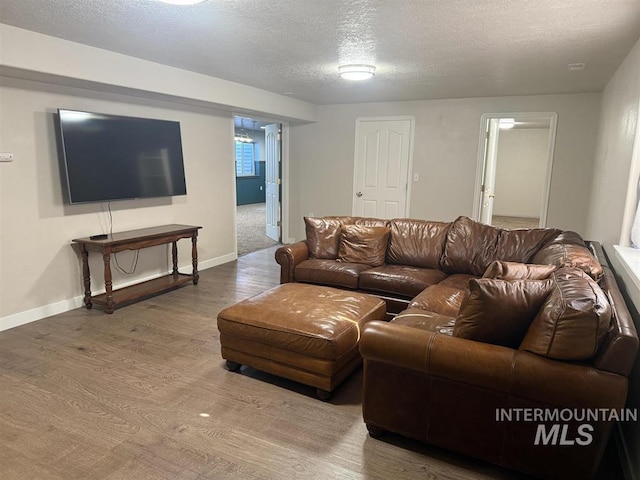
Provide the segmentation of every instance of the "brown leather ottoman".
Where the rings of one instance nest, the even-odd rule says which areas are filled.
[[[383,320],[385,316],[385,302],[373,296],[327,287],[297,283],[286,283],[222,310],[219,314],[217,322],[220,333],[221,353],[229,370],[237,371],[242,364],[315,387],[320,398],[328,399],[332,391],[362,363],[358,347],[362,325],[371,320]]]

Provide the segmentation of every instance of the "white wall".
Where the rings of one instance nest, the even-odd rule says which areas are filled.
[[[635,321],[636,329],[640,332],[640,289],[615,254],[612,245],[618,243],[623,229],[625,206],[635,207],[638,179],[639,165],[632,165],[634,143],[640,141],[636,136],[639,119],[640,91],[640,41],[638,41],[606,86],[603,94],[602,109],[598,138],[594,178],[588,220],[588,231],[590,237],[602,240],[607,254],[616,273]],[[640,478],[640,423],[623,423],[619,425],[628,464],[628,470],[635,473],[635,479]],[[634,407],[640,405],[640,358],[637,358],[629,383],[628,405]]]
[[[636,198],[637,178],[629,178],[632,168],[631,161],[634,144],[640,99],[640,40],[633,48],[607,85],[603,94],[602,109],[596,155],[595,172],[589,214],[589,234],[597,238],[601,238],[606,248],[619,242],[623,221],[628,186],[634,190],[631,195]]]
[[[540,216],[546,179],[546,173],[548,149],[549,129],[531,128],[500,130],[498,147],[494,206],[493,215],[517,216],[535,218]]]
[[[71,239],[108,231],[108,218],[104,204],[66,205],[64,201],[54,130],[54,112],[58,107],[179,121],[181,126],[188,195],[183,197],[112,202],[114,232],[165,224],[178,223],[202,226],[198,244],[201,267],[235,259],[233,143],[233,122],[230,114],[146,102],[142,104],[131,98],[113,95],[97,95],[89,91],[13,81],[5,78],[0,85],[0,116],[1,121],[0,151],[15,153],[13,163],[0,163],[0,214],[1,226],[0,251],[2,255],[0,269],[0,328],[22,323],[32,309],[65,309],[76,305],[82,289],[80,256],[71,243]],[[130,278],[114,271],[114,285],[169,271],[168,247],[141,250],[137,274]],[[101,258],[96,254],[90,254],[94,291],[103,288]],[[190,272],[190,241],[180,241],[179,264]],[[131,265],[132,252],[118,253],[119,264],[127,269]]]
[[[319,106],[317,123],[292,127],[290,145],[291,167],[291,233],[298,239],[304,236],[302,215],[350,214],[352,205],[355,122],[358,117],[412,115],[416,117],[413,169],[420,177],[420,181],[411,183],[410,217],[449,221],[460,215],[472,215],[481,116],[486,113],[531,112],[556,112],[558,116],[556,147],[549,206],[548,225],[585,233],[599,112],[601,94],[577,94],[461,99]]]

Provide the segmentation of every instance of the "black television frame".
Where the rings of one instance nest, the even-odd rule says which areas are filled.
[[[74,204],[109,202],[113,201],[181,196],[187,193],[180,123],[176,121],[101,113],[59,108],[55,117],[59,156],[67,203]],[[166,164],[161,167],[162,175],[146,175],[146,191],[142,186],[141,165],[123,164],[125,155],[118,157],[112,165],[105,163],[109,158],[108,152],[102,151],[97,158],[101,161],[91,166],[90,162],[95,162],[95,157],[88,162],[79,158],[78,146],[74,145],[70,149],[70,143],[78,142],[77,136],[85,135],[89,141],[87,132],[79,133],[81,129],[72,130],[69,119],[63,119],[66,114],[86,116],[88,121],[101,122],[105,127],[107,121],[119,122],[121,126],[128,123],[131,128],[121,133],[130,142],[143,142],[145,135],[149,135],[148,129],[155,130],[155,135],[163,131],[171,142],[162,144],[172,153],[168,159],[163,159]],[[112,130],[97,142],[97,137],[88,142],[95,148],[118,131]],[[107,178],[92,178],[88,187],[82,181],[92,177],[88,172],[97,174],[101,173]],[[148,186],[153,182],[164,182],[165,186],[161,188]],[[87,196],[87,190],[95,187],[95,192]],[[118,161],[123,166],[128,170],[118,170]],[[157,136],[154,148],[158,148],[160,144]],[[119,142],[111,142],[110,146],[119,146]],[[103,170],[95,172],[91,171],[99,167]],[[141,155],[139,151],[137,157],[139,163]],[[136,165],[138,173],[132,171]],[[133,173],[133,177],[124,176]]]

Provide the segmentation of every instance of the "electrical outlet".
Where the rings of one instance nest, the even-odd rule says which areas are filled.
[[[0,162],[12,162],[14,158],[14,154],[12,153],[7,152],[5,153],[0,153]]]
[[[413,176],[413,180],[414,182],[418,182],[419,180],[419,173],[414,173]]]

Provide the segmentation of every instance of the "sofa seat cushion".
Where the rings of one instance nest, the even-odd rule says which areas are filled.
[[[468,274],[451,274],[438,284],[438,285],[451,287],[463,290],[468,292],[469,286],[469,280],[479,278],[479,276]]]
[[[482,278],[469,281],[470,291],[463,301],[457,316],[453,334],[457,337],[513,348],[518,348],[524,337],[530,325],[552,289],[553,283],[552,279],[542,280],[501,280]]]
[[[411,298],[417,295],[430,285],[436,284],[443,280],[446,276],[442,271],[435,269],[430,269],[398,265],[384,265],[361,272],[359,282],[359,289],[402,296],[407,298]]]
[[[594,356],[598,351],[609,330],[612,312],[607,296],[597,283],[583,270],[576,268],[563,268],[552,274],[553,288],[528,330],[519,348],[556,360],[587,360]]]
[[[449,316],[427,311],[417,308],[409,308],[396,315],[391,321],[391,323],[409,326],[415,328],[447,335],[452,336],[455,321],[455,317]]]
[[[309,259],[300,263],[295,267],[294,274],[297,282],[309,283],[353,289],[358,289],[358,281],[360,273],[371,268],[369,265],[340,262],[335,260]]]
[[[409,308],[417,308],[431,312],[453,317],[457,315],[463,300],[467,292],[466,288],[464,289],[440,284],[436,284],[428,287],[415,297],[409,304]]]
[[[443,252],[445,242],[451,223],[409,219],[395,219],[390,222],[391,233],[387,253],[387,263],[427,268],[440,268],[440,262]]]

